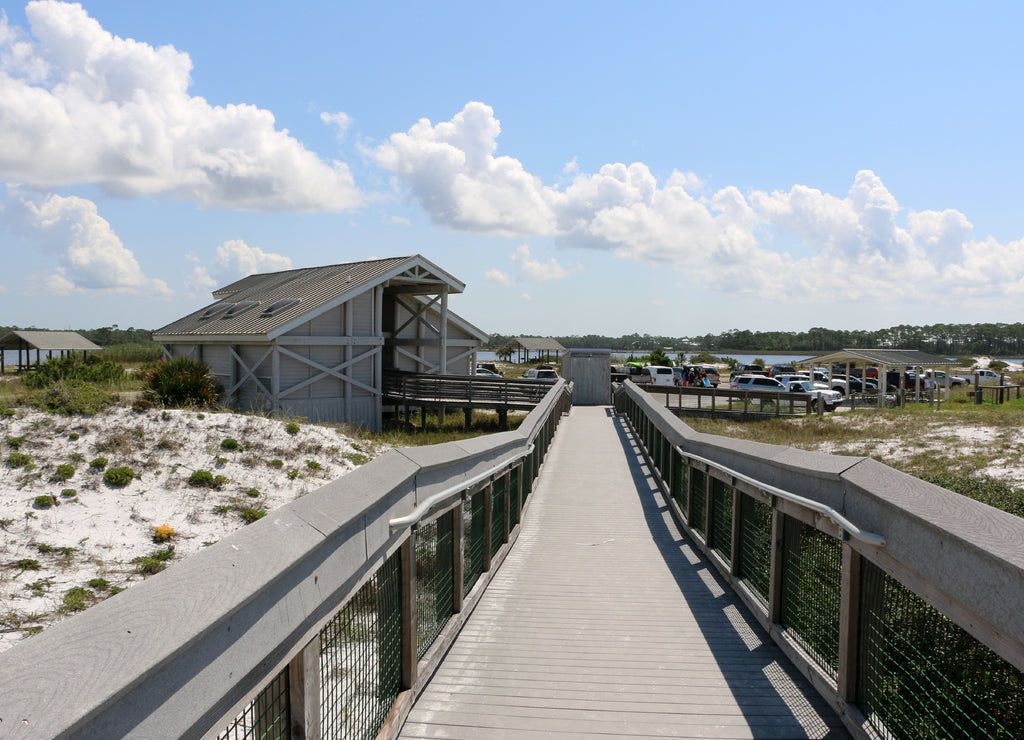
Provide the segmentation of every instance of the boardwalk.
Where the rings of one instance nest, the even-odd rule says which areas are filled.
[[[406,721],[402,738],[531,738],[564,737],[847,738],[838,719],[791,666],[697,552],[680,536],[622,424],[607,407],[577,407],[560,427],[515,546]]]

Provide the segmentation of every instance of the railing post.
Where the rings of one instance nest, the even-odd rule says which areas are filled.
[[[705,545],[709,553],[713,546],[714,533],[712,512],[713,514],[713,480],[709,470],[704,470],[704,479],[705,489],[703,493],[705,498],[704,515]]]
[[[484,531],[482,572],[489,572],[491,568],[493,550],[492,535],[492,522],[493,518],[492,505],[492,484],[488,483],[485,487],[483,492],[484,500]]]
[[[509,542],[511,530],[510,522],[511,504],[510,474],[507,470],[503,476],[504,479],[503,488],[505,492],[504,499],[504,530],[503,534],[505,543]]]
[[[781,623],[782,605],[782,596],[784,544],[784,516],[774,505],[773,500],[769,587],[768,610],[769,621],[774,624]]]
[[[460,501],[452,510],[453,526],[453,613],[457,614],[462,611],[464,599],[465,571],[464,564],[464,550],[463,546],[464,536],[464,501]]]
[[[733,479],[732,488],[733,499],[732,514],[731,552],[730,573],[733,577],[738,577],[740,572],[740,563],[741,553],[740,542],[742,517],[741,519],[742,494],[735,486],[735,479]]]
[[[837,689],[840,698],[847,702],[853,702],[856,698],[859,647],[860,591],[862,556],[844,541],[842,561],[840,630],[839,643]]]
[[[401,648],[401,688],[407,690],[413,687],[417,678],[417,622],[415,541],[416,533],[414,528],[401,547],[401,621],[402,625]]]
[[[317,740],[321,739],[320,712],[320,689],[321,685],[320,666],[320,638],[318,634],[293,658],[289,665],[289,692],[291,737],[295,740]]]

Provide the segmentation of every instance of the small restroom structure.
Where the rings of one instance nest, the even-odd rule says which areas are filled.
[[[609,405],[611,401],[611,349],[568,349],[563,359],[562,368],[563,376],[574,384],[573,393],[573,405]]]

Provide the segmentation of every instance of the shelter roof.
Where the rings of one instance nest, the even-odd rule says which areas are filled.
[[[212,295],[219,300],[155,331],[153,338],[159,342],[186,336],[191,339],[245,335],[269,340],[320,314],[380,285],[393,292],[420,295],[440,293],[446,285],[450,293],[461,293],[466,285],[420,255],[407,256],[250,275],[215,291]]]
[[[835,352],[806,359],[800,364],[808,364],[855,363],[877,365],[885,367],[899,367],[910,366],[933,367],[956,366],[958,361],[917,350],[881,349],[845,349]]]
[[[44,351],[89,351],[102,350],[101,346],[95,344],[76,332],[72,331],[22,330],[15,330],[0,338],[0,349],[14,350],[28,346],[33,349]]]
[[[531,351],[552,351],[563,352],[567,349],[553,338],[531,337],[518,337],[513,340],[513,344],[519,344],[524,350]]]

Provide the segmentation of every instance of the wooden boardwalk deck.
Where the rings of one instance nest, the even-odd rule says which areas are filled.
[[[663,738],[847,738],[838,718],[791,665],[702,558],[679,533],[622,423],[607,407],[576,407],[559,428],[516,544],[407,719],[400,737],[477,739],[570,737]]]

